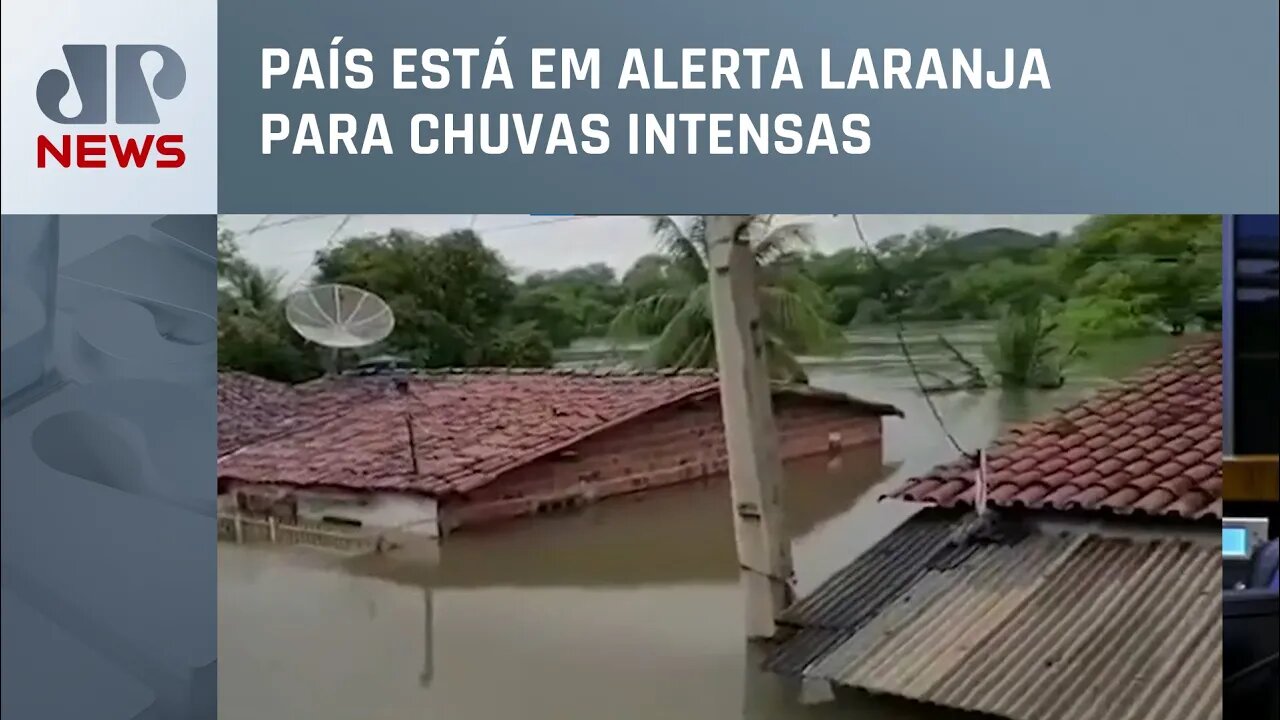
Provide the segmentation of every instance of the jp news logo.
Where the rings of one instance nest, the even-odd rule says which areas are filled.
[[[179,54],[163,44],[114,46],[114,124],[119,125],[157,125],[161,121],[156,99],[167,101],[177,99],[186,85],[186,68]],[[50,69],[39,78],[36,91],[38,107],[48,119],[61,125],[102,126],[108,124],[108,45],[64,45],[62,49],[68,70]],[[187,158],[181,147],[183,136],[179,134],[147,134],[138,138],[104,132],[99,134],[69,134],[37,137],[37,166],[44,169],[51,161],[64,168],[146,167],[167,168],[181,167]],[[75,115],[64,114],[62,105],[73,87],[81,103]],[[160,67],[149,80],[142,60],[152,52],[160,57]]]

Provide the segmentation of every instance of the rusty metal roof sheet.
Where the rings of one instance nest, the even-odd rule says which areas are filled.
[[[1136,540],[1087,534],[1004,533],[978,542],[957,542],[935,513],[909,522],[880,544],[897,549],[869,552],[793,608],[786,619],[802,629],[778,648],[766,662],[770,669],[935,704],[1022,720],[1213,720],[1221,717],[1221,561],[1219,548],[1178,538]],[[891,567],[888,553],[905,567]]]

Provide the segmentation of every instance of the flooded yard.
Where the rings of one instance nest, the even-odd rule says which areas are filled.
[[[228,545],[219,546],[219,716],[224,719],[301,718],[308,720],[801,720],[854,717],[872,720],[942,720],[956,715],[887,699],[853,696],[817,706],[802,702],[797,688],[759,672],[745,645],[727,483],[721,479],[601,503],[576,514],[522,521],[447,538],[437,565],[431,567],[381,558],[341,560],[325,554]],[[860,332],[849,357],[809,361],[813,384],[898,405],[907,418],[886,420],[884,458],[862,451],[795,464],[787,468],[786,508],[800,594],[806,592],[907,517],[908,507],[876,500],[896,482],[955,455],[917,391],[890,330]],[[1043,413],[1170,351],[1173,339],[1152,338],[1114,345],[1076,367],[1066,388],[1049,393],[951,394],[934,398],[953,433],[966,448],[988,442],[1003,425]],[[977,326],[917,327],[920,364],[945,370],[946,351],[927,349],[930,334],[943,329],[955,345],[979,358],[990,328]]]

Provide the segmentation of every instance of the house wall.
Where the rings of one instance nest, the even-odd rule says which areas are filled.
[[[324,522],[339,526],[358,527],[384,534],[390,539],[434,539],[439,537],[438,508],[436,499],[417,495],[391,493],[350,493],[330,490],[290,489],[266,487],[265,493],[284,493],[282,498],[266,507],[259,503],[238,501],[239,494],[259,495],[265,492],[263,486],[249,484],[242,487],[233,488],[230,499],[221,503],[224,510],[249,507],[255,511],[273,515],[282,521]]]
[[[438,537],[438,515],[436,499],[414,495],[386,494],[342,494],[319,491],[301,491],[297,493],[299,518],[317,521],[330,521],[334,519],[359,522],[363,527],[382,529],[398,529],[409,530],[432,537]]]
[[[447,501],[441,509],[441,528],[446,531],[462,526],[573,507],[599,499],[708,477],[728,471],[718,396],[657,411],[584,440],[565,453],[516,468],[459,501]],[[774,398],[781,458],[788,460],[881,443],[881,418],[861,413],[847,405],[808,398],[781,396]]]

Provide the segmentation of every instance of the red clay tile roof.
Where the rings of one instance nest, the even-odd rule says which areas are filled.
[[[1161,363],[1054,416],[1012,430],[988,449],[988,496],[990,504],[999,507],[1132,513],[1193,519],[1222,516],[1222,406],[1221,339],[1191,343]],[[967,459],[935,468],[930,474],[910,480],[892,496],[947,507],[972,505],[976,471]]]
[[[492,481],[500,473],[571,445],[587,436],[675,402],[717,393],[717,377],[708,373],[652,374],[601,374],[586,372],[469,371],[402,376],[403,392],[393,376],[330,378],[290,388],[266,385],[263,408],[227,403],[228,413],[244,412],[244,417],[219,419],[229,432],[219,464],[219,477],[252,482],[374,490],[391,489],[436,495],[453,492],[464,493]],[[814,395],[850,402],[879,415],[899,413],[891,406],[856,401],[846,396],[812,391]],[[228,399],[241,397],[242,391],[227,388]]]
[[[279,431],[279,424],[286,421],[297,412],[297,392],[292,386],[240,372],[221,372],[218,377],[217,404],[218,453],[220,457],[228,452],[265,438]]]

